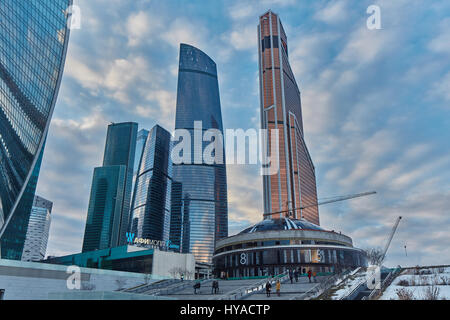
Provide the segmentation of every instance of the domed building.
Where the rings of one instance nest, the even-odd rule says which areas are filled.
[[[280,274],[289,269],[306,270],[311,270],[322,273],[333,272],[344,269],[367,265],[366,255],[363,250],[353,247],[351,238],[340,233],[326,230],[321,227],[303,219],[278,218],[264,220],[244,230],[236,235],[217,241],[213,259],[215,276],[220,276],[226,274],[230,277],[250,277]]]

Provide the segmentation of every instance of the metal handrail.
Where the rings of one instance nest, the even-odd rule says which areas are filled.
[[[393,270],[388,274],[388,275],[383,281],[380,287],[380,289],[376,289],[372,290],[368,297],[363,297],[362,301],[363,300],[371,300],[377,295],[381,294],[382,291],[390,284],[391,278],[395,278],[394,276],[399,273],[400,273],[401,269],[402,268],[397,268]]]

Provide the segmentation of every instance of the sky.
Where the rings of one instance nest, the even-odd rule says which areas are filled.
[[[209,55],[217,64],[224,128],[260,129],[257,30],[258,18],[269,9],[279,14],[288,37],[290,63],[301,91],[305,137],[316,170],[318,199],[376,190],[376,195],[320,206],[320,223],[325,228],[352,236],[355,247],[384,247],[397,216],[403,216],[388,253],[386,266],[448,264],[450,260],[450,4],[446,1],[371,1],[222,0],[207,1],[155,0],[74,0],[81,10],[81,28],[72,30],[63,80],[48,136],[37,192],[54,203],[47,255],[62,255],[81,252],[93,169],[101,164],[108,123],[134,121],[142,128],[150,129],[157,123],[169,130],[174,130],[179,49],[180,42],[194,45]],[[234,234],[262,219],[262,179],[255,165],[228,165],[229,233]],[[381,16],[381,29],[368,30],[366,23],[370,15],[366,11],[369,5],[379,5]]]

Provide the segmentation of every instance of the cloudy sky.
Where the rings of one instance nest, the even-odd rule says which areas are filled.
[[[259,92],[256,30],[259,16],[269,9],[279,14],[288,36],[290,62],[302,93],[305,138],[316,167],[319,198],[376,190],[377,195],[319,207],[321,226],[351,235],[358,247],[383,247],[397,215],[404,216],[389,252],[387,265],[448,264],[450,259],[450,8],[449,1],[375,1],[216,0],[212,1],[150,0],[77,0],[76,4],[81,8],[81,29],[72,31],[64,77],[49,133],[37,193],[55,202],[47,255],[60,255],[81,252],[93,168],[101,164],[107,125],[111,122],[134,121],[147,130],[157,123],[170,130],[174,128],[179,44],[183,42],[197,46],[213,58],[218,66],[224,128],[259,128]],[[228,165],[228,183],[230,235],[262,219],[262,180],[255,166]],[[373,3],[381,8],[381,30],[368,30],[366,9]]]

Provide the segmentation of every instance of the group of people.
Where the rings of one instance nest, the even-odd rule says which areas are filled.
[[[267,281],[265,286],[266,290],[266,293],[267,297],[270,297],[271,292],[272,288],[272,285],[270,281],[271,280]],[[280,296],[281,286],[280,280],[278,279],[276,283],[276,292],[278,296]]]
[[[307,274],[310,284],[312,281],[317,282],[317,272],[310,269],[307,272],[304,268],[302,274]],[[292,284],[293,284],[293,280],[294,278],[297,283],[300,275],[300,268],[298,269],[293,270],[295,271],[289,270],[289,276],[291,283]],[[272,286],[272,285],[269,279],[265,284],[266,293],[267,297],[270,297]],[[281,284],[279,279],[278,279],[275,286],[276,290],[277,296],[280,296],[281,292]]]
[[[313,272],[310,268],[306,273],[306,269],[304,267],[302,271],[302,274],[307,274],[310,284],[312,281],[317,282],[317,272],[314,270]],[[289,270],[289,277],[292,285],[294,278],[297,283],[300,273],[300,268],[299,269],[295,269],[293,270],[295,271]]]
[[[219,281],[215,280],[212,283],[211,290],[211,294],[217,294],[219,291]],[[197,289],[198,291],[201,287],[201,283],[200,282],[196,282],[193,287],[194,289],[194,294],[197,294]]]

